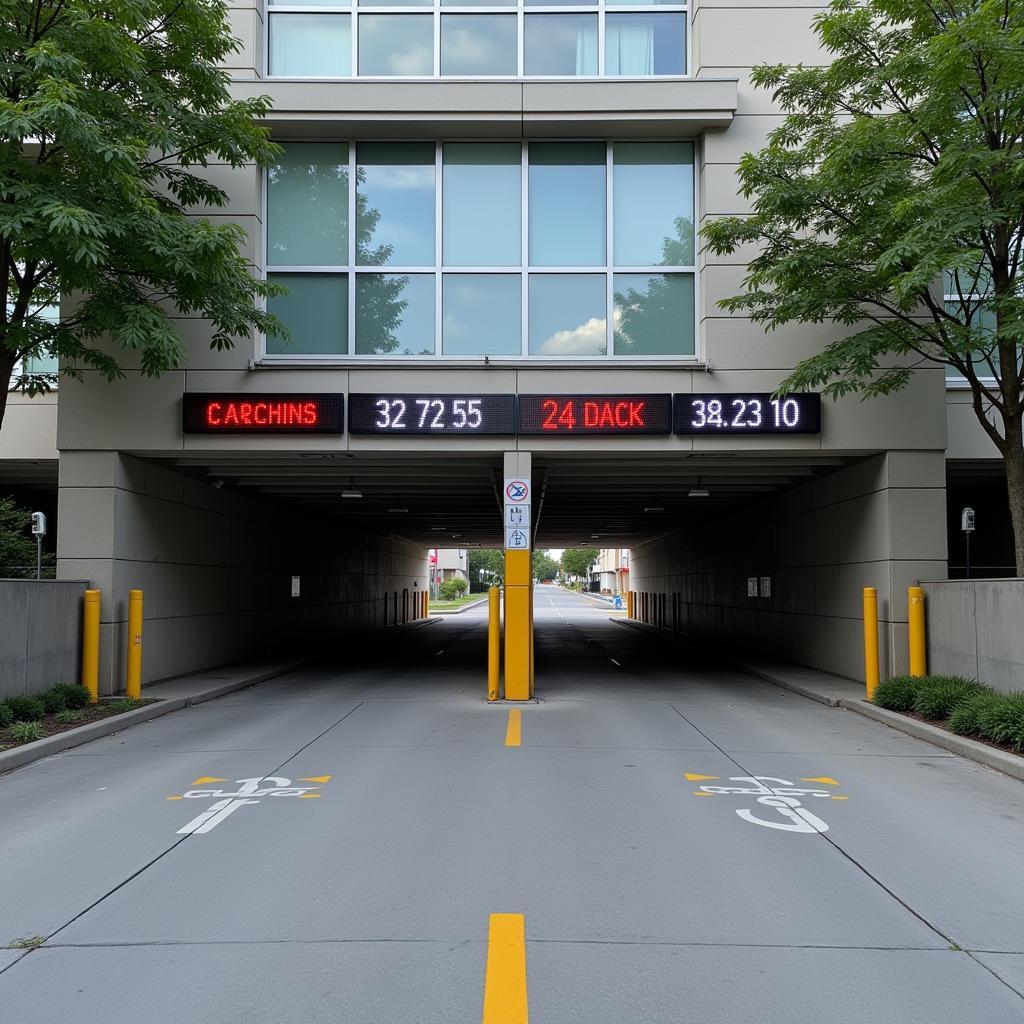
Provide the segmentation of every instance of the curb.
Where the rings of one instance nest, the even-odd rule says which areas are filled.
[[[800,683],[794,682],[756,665],[740,661],[734,661],[734,665],[749,674],[775,685],[793,692],[827,706],[834,708],[844,707],[847,699],[827,696]]]
[[[456,609],[448,610],[431,610],[430,615],[453,615],[460,614],[465,611],[478,606],[487,602],[488,598],[486,596],[478,600],[468,603]]]
[[[164,699],[156,704],[149,705],[111,718],[87,724],[59,734],[28,743],[8,751],[0,752],[0,774],[101,737],[113,734],[131,726],[145,722],[185,707],[187,702],[183,697]]]
[[[181,698],[165,698],[169,700],[183,700],[183,706],[197,705],[258,684],[280,675],[295,671],[305,664],[304,659],[282,664],[253,676],[248,676],[213,686],[209,689]]]
[[[862,700],[841,699],[840,706],[909,735],[940,747],[952,753],[982,764],[1024,782],[1024,759],[971,739],[954,734],[938,727],[879,707]]]

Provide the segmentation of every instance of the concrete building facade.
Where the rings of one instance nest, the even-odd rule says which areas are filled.
[[[878,587],[886,669],[905,665],[905,586],[947,574],[947,452],[979,472],[998,466],[995,452],[940,369],[919,370],[904,393],[888,398],[821,403],[820,428],[801,433],[767,397],[798,361],[835,337],[838,328],[814,324],[767,333],[747,318],[722,312],[718,300],[741,291],[747,255],[713,258],[698,243],[703,223],[750,209],[737,190],[737,165],[781,120],[772,98],[749,83],[756,63],[821,60],[811,25],[817,6],[737,0],[544,6],[539,4],[302,7],[232,0],[229,16],[242,45],[230,68],[236,96],[270,95],[267,123],[285,151],[276,169],[210,167],[208,174],[231,195],[226,210],[196,212],[241,223],[247,233],[245,255],[255,269],[291,289],[270,307],[290,326],[292,341],[254,336],[221,353],[210,349],[204,321],[179,318],[188,360],[157,380],[145,379],[126,352],[126,379],[109,385],[90,373],[61,385],[56,441],[59,457],[59,577],[89,580],[104,591],[104,688],[120,688],[128,588],[147,591],[146,677],[154,679],[224,662],[309,630],[339,639],[383,622],[389,596],[427,587],[429,548],[501,544],[501,459],[509,450],[533,454],[532,536],[537,546],[630,547],[630,589],[651,594],[663,622],[861,678],[860,588]],[[349,420],[341,434],[185,432],[181,405],[185,396],[344,396]],[[0,437],[0,464],[50,444],[52,404],[16,402]],[[675,395],[676,423],[656,431],[633,429],[624,400],[641,396],[651,405]],[[520,402],[518,428],[478,432],[480,402],[496,395]],[[524,430],[522,399],[553,402],[545,423]],[[593,432],[568,396],[593,400]],[[761,418],[775,415],[779,433],[760,433]],[[293,575],[302,576],[302,596],[289,596]],[[356,409],[370,410],[353,433]]]

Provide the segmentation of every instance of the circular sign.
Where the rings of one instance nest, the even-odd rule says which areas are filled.
[[[521,480],[513,480],[508,483],[505,491],[507,499],[512,502],[524,502],[528,500],[529,496],[529,484]]]

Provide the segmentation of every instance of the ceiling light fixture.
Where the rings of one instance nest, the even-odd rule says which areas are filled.
[[[344,499],[359,499],[363,498],[362,492],[357,489],[351,488],[346,488],[341,491],[341,497]]]
[[[705,487],[701,486],[701,479],[698,474],[696,486],[690,489],[688,493],[688,497],[709,497],[710,491]]]
[[[388,513],[397,514],[406,513],[410,512],[408,508],[400,507],[393,507],[387,509]]]
[[[647,513],[663,512],[665,510],[664,506],[659,506],[650,506],[644,507],[644,511]]]

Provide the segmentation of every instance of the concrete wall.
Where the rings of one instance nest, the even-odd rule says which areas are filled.
[[[882,675],[907,669],[906,588],[923,578],[945,574],[944,467],[941,453],[893,452],[866,459],[734,513],[693,521],[685,529],[633,548],[630,588],[637,592],[665,596],[646,601],[648,621],[711,639],[728,639],[734,657],[764,652],[855,679],[863,679],[862,589],[868,585],[878,588]],[[747,596],[748,577],[771,577],[771,596]],[[678,607],[673,620],[673,594]]]
[[[0,580],[0,697],[39,693],[60,682],[80,682],[82,606],[82,596],[87,585],[80,581]]]
[[[253,498],[227,487],[218,490],[167,465],[111,452],[62,452],[59,503],[62,526],[58,551],[58,577],[88,580],[101,590],[101,693],[116,693],[124,687],[128,590],[139,588],[145,593],[144,682],[149,682],[228,662],[258,657],[286,647],[293,654],[314,646],[339,648],[363,631],[383,625],[383,595],[426,587],[426,551],[394,538],[360,534],[338,534],[338,525],[273,502]],[[301,596],[291,597],[291,576],[301,576]]]
[[[923,584],[926,596],[926,628],[929,672],[956,674],[977,679],[1001,691],[1024,690],[1024,578],[1000,580],[982,580],[930,581]]]

